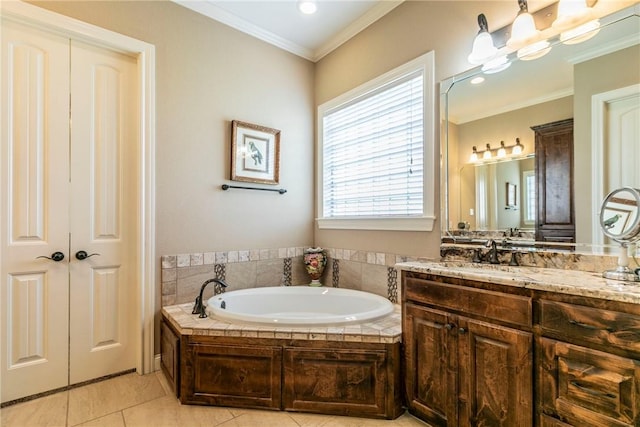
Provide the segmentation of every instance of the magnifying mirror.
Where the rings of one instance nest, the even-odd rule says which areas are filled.
[[[629,187],[624,187],[615,190],[608,194],[602,204],[600,214],[600,223],[603,233],[607,236],[621,244],[620,254],[618,260],[618,267],[614,270],[608,270],[603,273],[603,277],[616,280],[631,281],[640,281],[640,276],[629,267],[628,250],[628,246],[640,239],[640,190]]]

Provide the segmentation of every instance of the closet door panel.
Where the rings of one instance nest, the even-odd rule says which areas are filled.
[[[68,100],[69,48],[67,39],[43,32],[3,19],[1,33],[2,49],[2,87],[0,97],[2,116],[0,155],[0,204],[1,208],[0,281],[1,340],[5,349],[0,356],[3,402],[67,385],[68,348],[66,344],[68,336],[68,273],[69,133]],[[57,261],[50,259],[55,252],[63,253],[64,259]]]

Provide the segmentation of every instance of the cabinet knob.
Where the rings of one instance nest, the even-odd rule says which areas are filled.
[[[459,334],[464,334],[468,331],[464,328],[462,327],[458,329]]]
[[[444,325],[445,329],[449,330],[449,331],[453,329],[455,326],[455,325],[451,323],[448,323]]]

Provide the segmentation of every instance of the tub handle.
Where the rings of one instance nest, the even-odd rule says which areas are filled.
[[[223,300],[222,299],[220,306],[221,309],[226,309],[226,302]]]

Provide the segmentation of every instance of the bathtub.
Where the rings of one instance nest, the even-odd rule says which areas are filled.
[[[298,286],[281,286],[246,289],[228,292],[214,296],[207,301],[207,312],[210,316],[226,321],[275,326],[292,326],[303,327],[348,325],[376,320],[393,312],[394,306],[389,300],[377,295],[361,291],[337,288]]]

